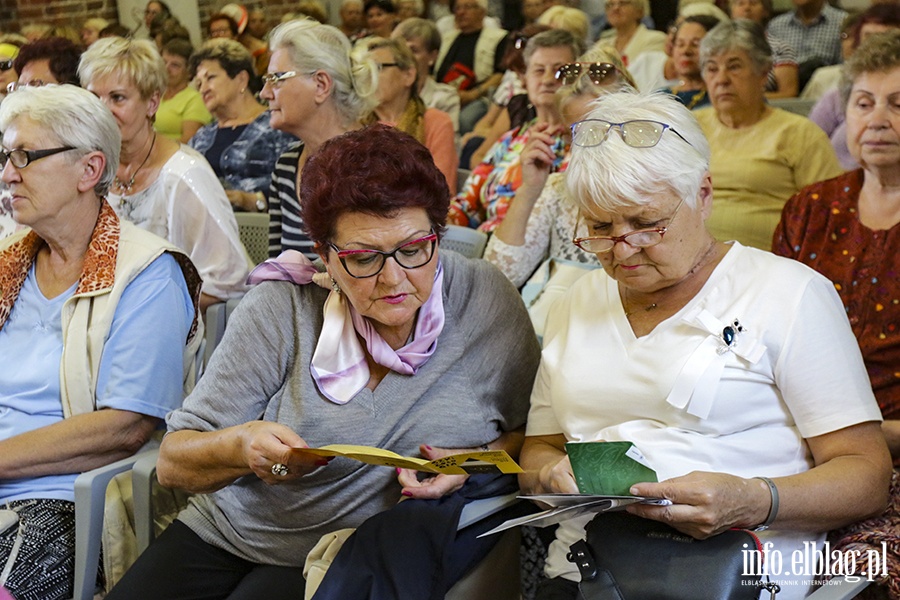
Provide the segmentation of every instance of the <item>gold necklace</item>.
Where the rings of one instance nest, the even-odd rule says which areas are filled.
[[[637,313],[644,312],[649,312],[659,308],[659,304],[654,302],[646,306],[633,308],[631,311],[627,309],[628,303],[628,288],[623,286],[623,309],[627,318]],[[703,266],[709,262],[709,257],[715,253],[717,243],[714,238],[711,243],[703,254],[688,272],[685,278],[689,277],[699,270]]]
[[[115,177],[113,185],[123,197],[120,203],[124,205],[124,200],[124,196],[130,194],[134,184],[137,175],[146,164],[150,157],[154,148],[157,134],[154,130],[150,148],[147,154],[136,170],[132,174],[127,182],[123,183],[118,176]]]

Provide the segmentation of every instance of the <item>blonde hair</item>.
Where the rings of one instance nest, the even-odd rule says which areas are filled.
[[[578,9],[560,5],[556,5],[549,8],[543,12],[537,20],[537,24],[546,25],[555,29],[562,29],[570,32],[577,38],[584,41],[588,41],[589,26],[590,26],[588,17],[586,13]]]
[[[86,87],[97,77],[116,75],[125,77],[137,87],[143,99],[149,99],[156,92],[164,94],[167,84],[167,74],[164,61],[154,43],[149,40],[140,40],[114,37],[100,39],[89,47],[82,55],[78,69],[78,75],[82,86]]]

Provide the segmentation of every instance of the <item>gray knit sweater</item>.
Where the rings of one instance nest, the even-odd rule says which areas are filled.
[[[322,324],[322,308],[327,292],[315,285],[299,286],[284,282],[266,282],[251,290],[237,308],[203,378],[181,408],[168,414],[168,430],[217,430],[259,418],[290,425],[312,447],[336,443],[371,445],[406,455],[417,455],[420,443],[440,447],[476,447],[524,424],[540,351],[524,305],[509,281],[493,266],[481,260],[469,260],[449,251],[440,252],[445,271],[443,285],[445,324],[432,357],[413,377],[390,372],[374,390],[363,389],[346,405],[336,405],[319,394],[308,368]],[[283,485],[269,486],[251,474],[212,494],[194,496],[179,518],[207,542],[253,562],[286,566],[302,566],[308,552],[325,532],[359,525],[364,519],[395,504],[401,496],[394,469],[366,465],[339,457],[308,476]]]

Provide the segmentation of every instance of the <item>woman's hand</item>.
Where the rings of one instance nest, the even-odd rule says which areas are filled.
[[[705,539],[733,527],[753,527],[765,522],[771,507],[771,495],[766,484],[762,480],[742,478],[726,474],[695,471],[683,476],[656,483],[642,483],[634,485],[630,490],[633,495],[666,498],[673,503],[669,506],[658,506],[642,504],[630,504],[626,510],[635,515],[667,523],[676,529],[698,539]]]
[[[539,190],[543,188],[549,175],[556,157],[553,147],[556,141],[556,137],[564,130],[560,125],[551,125],[547,123],[539,123],[530,130],[528,141],[522,151],[521,159],[522,171],[522,186],[528,186]]]
[[[398,480],[403,487],[401,494],[407,497],[422,499],[436,499],[452,493],[461,488],[467,479],[469,475],[456,475],[438,474],[419,481],[417,471],[409,469],[398,469]],[[438,448],[425,445],[420,445],[420,452],[422,457],[431,460],[475,450],[476,449],[456,449]]]
[[[557,463],[548,463],[541,467],[538,476],[539,483],[544,493],[579,493],[570,461],[567,455],[561,458]]]
[[[260,207],[258,202],[261,198],[259,194],[251,192],[247,192],[239,190],[230,189],[225,191],[228,198],[233,207],[239,208],[247,212],[260,212]]]
[[[249,467],[261,480],[271,485],[280,484],[304,476],[317,468],[328,464],[329,459],[297,451],[308,446],[304,440],[291,429],[282,424],[266,421],[254,421],[245,424],[240,437],[242,453]],[[275,475],[272,470],[274,464],[281,464],[287,467],[287,473],[283,475]]]

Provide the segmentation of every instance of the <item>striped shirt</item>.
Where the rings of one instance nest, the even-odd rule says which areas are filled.
[[[300,204],[296,187],[297,169],[300,155],[303,149],[303,142],[297,142],[289,147],[277,160],[271,181],[269,195],[269,257],[276,257],[284,250],[292,249],[303,253],[312,260],[318,257],[313,250],[313,243],[306,234],[303,222],[300,216]]]

